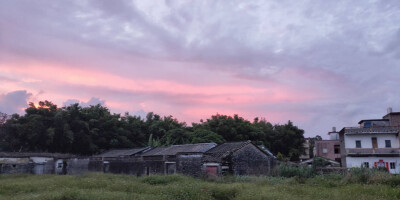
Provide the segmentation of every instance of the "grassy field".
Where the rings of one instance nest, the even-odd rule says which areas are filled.
[[[45,200],[58,199],[66,200],[73,199],[222,199],[308,199],[322,199],[359,200],[363,199],[380,200],[400,199],[400,186],[387,184],[374,183],[362,184],[344,180],[343,177],[335,176],[317,176],[309,179],[293,178],[259,177],[227,177],[213,181],[209,180],[196,179],[189,177],[179,175],[165,176],[154,176],[137,178],[132,176],[124,175],[100,174],[88,174],[79,176],[43,175],[0,175],[0,199],[41,199]]]

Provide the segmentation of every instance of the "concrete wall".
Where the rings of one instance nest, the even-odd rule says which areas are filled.
[[[248,145],[233,153],[232,158],[232,169],[234,174],[237,175],[269,175],[271,170],[271,162],[270,157],[265,154],[258,149],[258,148],[253,145]]]
[[[396,174],[400,174],[400,157],[346,157],[347,168],[360,167],[362,166],[364,162],[368,162],[369,164],[369,168],[373,168],[374,166],[374,162],[379,162],[379,160],[383,160],[385,162],[389,162],[387,163],[394,162],[395,164],[396,169],[390,169],[390,173]],[[389,165],[389,169],[390,168],[390,164],[387,165]]]
[[[345,148],[356,148],[356,140],[360,140],[361,142],[361,148],[372,148],[372,137],[376,137],[377,138],[378,148],[385,148],[385,140],[391,140],[391,148],[399,148],[399,139],[396,135],[392,134],[369,134],[367,135],[345,135],[344,140],[345,138],[345,144],[346,144]]]

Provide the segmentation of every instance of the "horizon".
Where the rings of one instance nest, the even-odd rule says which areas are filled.
[[[101,104],[108,107],[112,113],[128,113],[143,116],[150,111],[163,116],[170,115],[189,125],[216,114],[232,116],[236,114],[251,122],[255,117],[264,118],[273,124],[282,124],[292,121],[294,125],[305,131],[304,137],[320,136],[326,139],[333,126],[338,128],[354,126],[362,119],[381,118],[390,106],[394,112],[400,111],[400,94],[395,91],[400,85],[400,23],[400,1],[373,2],[323,1],[266,2],[259,0],[245,2],[239,1],[98,1],[83,1],[77,0],[69,2],[43,0],[35,1],[0,1],[0,112],[22,114],[29,103],[48,100],[61,107],[73,103],[85,105]]]

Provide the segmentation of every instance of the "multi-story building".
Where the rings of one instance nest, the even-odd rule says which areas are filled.
[[[316,152],[315,156],[317,157],[321,157],[336,161],[340,163],[341,161],[340,145],[339,138],[339,133],[337,132],[335,127],[333,127],[331,132],[328,132],[329,138],[329,140],[319,140],[315,141],[315,152]]]
[[[392,112],[391,108],[388,108],[388,113],[381,119],[373,119],[361,120],[358,127],[344,127],[339,133],[339,139],[341,144],[342,160],[342,166],[346,166],[348,168],[356,167],[377,168],[381,167],[388,169],[390,173],[396,174],[400,174],[400,155],[399,136],[400,112]]]

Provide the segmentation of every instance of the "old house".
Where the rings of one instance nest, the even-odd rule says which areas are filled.
[[[339,136],[339,132],[337,132],[335,126],[334,128],[333,126],[332,131],[328,132],[329,138],[329,140],[319,140],[315,141],[315,152],[316,152],[315,156],[318,157],[327,158],[325,159],[333,160],[340,163],[341,161],[340,145]]]
[[[151,147],[141,147],[143,148],[120,149],[116,149],[107,151],[101,154],[90,157],[89,168],[90,171],[101,171],[107,173],[117,173],[130,174],[140,176],[144,174],[145,170],[141,155],[147,151],[151,150]]]
[[[174,145],[166,147],[157,147],[147,152],[142,155],[143,160],[145,164],[146,175],[157,174],[171,174],[178,173],[195,176],[199,176],[201,173],[202,162],[202,158],[205,152],[216,146],[216,143],[200,143],[196,144],[192,144]]]
[[[25,153],[17,152],[0,152],[0,173],[22,173],[45,174],[67,174],[68,164],[68,160],[73,156],[68,154],[50,153],[39,153],[23,152]]]
[[[356,167],[377,168],[386,168],[391,173],[396,174],[400,174],[400,147],[399,143],[400,139],[399,134],[400,116],[400,112],[394,112],[389,108],[387,114],[381,119],[373,119],[361,120],[358,127],[345,127],[339,132],[339,136],[341,145],[342,159],[342,165],[348,168]]]
[[[214,175],[216,176],[225,174],[244,175],[269,175],[271,171],[274,167],[276,163],[276,159],[265,151],[255,145],[250,141],[243,142],[224,143],[217,146],[213,148],[206,152],[202,160],[203,162],[203,172],[208,175]]]

